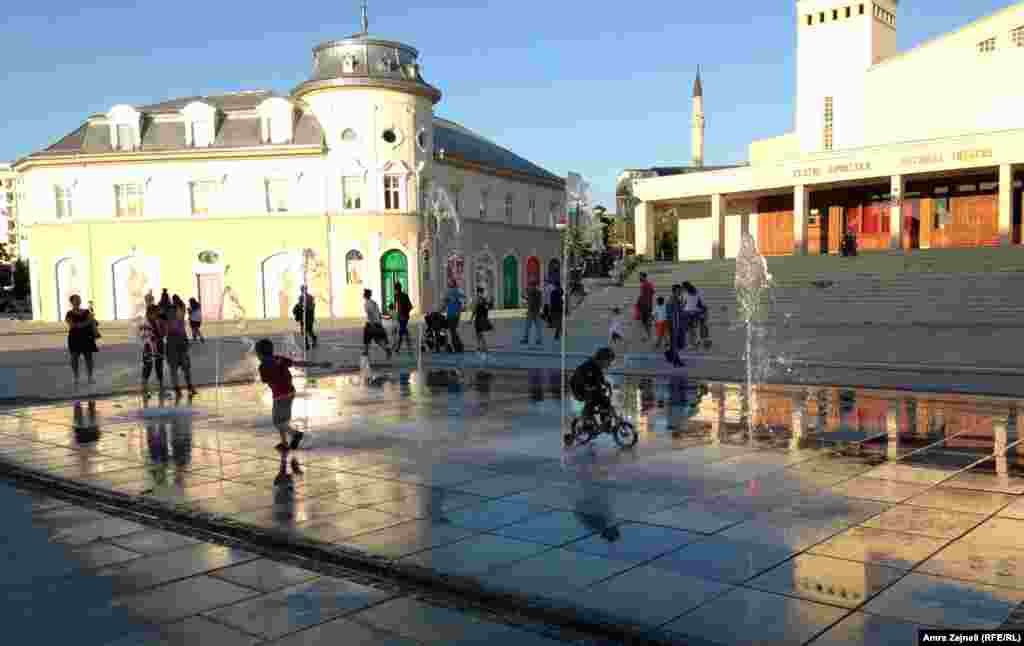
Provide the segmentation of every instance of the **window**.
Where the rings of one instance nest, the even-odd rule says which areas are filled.
[[[210,215],[215,207],[215,202],[220,189],[220,182],[213,180],[205,180],[201,181],[195,181],[190,184],[192,215]]]
[[[833,109],[833,97],[825,97],[824,114],[824,139],[823,144],[824,150],[829,151],[833,149],[833,122],[834,118]]]
[[[550,226],[554,229],[558,224],[560,219],[559,214],[560,205],[558,201],[554,201],[550,203]]]
[[[121,184],[115,185],[115,197],[116,217],[120,218],[141,217],[143,213],[143,190],[141,184],[132,183],[128,184]]]
[[[269,213],[282,212],[287,212],[289,209],[288,205],[289,199],[289,183],[287,179],[279,178],[271,178],[266,180],[267,202],[267,208]]]
[[[425,129],[421,129],[417,134],[416,140],[419,148],[424,153],[428,151],[430,143],[430,139],[428,134]]]
[[[342,178],[343,210],[359,210],[363,208],[362,202],[365,186],[365,179],[360,176],[347,176]]]
[[[486,188],[481,191],[481,200],[479,208],[479,216],[481,220],[487,219],[487,205],[489,192]]]
[[[345,259],[346,275],[346,283],[350,285],[362,285],[363,257],[360,251],[356,250],[350,250],[346,255]]]
[[[116,125],[117,148],[121,150],[134,150],[135,146],[135,129],[131,125],[123,124]]]
[[[400,178],[396,175],[387,175],[383,177],[384,185],[384,210],[400,210]]]
[[[397,142],[398,138],[397,134],[395,130],[390,128],[385,130],[382,134],[382,138],[385,142],[389,144],[393,144]]]
[[[1024,26],[1021,26],[1014,29],[1010,32],[1010,41],[1013,46],[1020,47],[1024,47]]]
[[[505,212],[504,214],[506,223],[512,223],[513,212],[514,196],[510,193],[505,196]]]
[[[989,53],[995,51],[996,47],[996,38],[992,37],[978,43],[978,49],[979,53]]]
[[[861,3],[860,5],[859,3],[859,15],[864,15],[865,13],[865,4]]]
[[[343,143],[350,144],[355,143],[358,139],[356,132],[352,129],[345,129],[341,135],[341,139]]]
[[[820,12],[819,15],[819,23],[824,23],[825,21],[825,12]]]
[[[832,19],[834,20],[838,20],[839,18],[839,11],[835,9],[832,12]]]
[[[56,209],[56,217],[59,219],[70,219],[72,216],[72,196],[71,189],[67,187],[54,186]]]
[[[845,17],[849,19],[852,15],[852,7],[848,6],[845,9]]]
[[[813,24],[813,15],[807,15],[806,18],[806,22],[808,26],[814,25]]]
[[[530,223],[531,225],[536,226],[537,223],[536,218],[536,197],[530,197],[528,207]]]
[[[195,120],[191,123],[192,135],[192,145],[196,147],[206,147],[212,145],[214,141],[214,128],[213,123],[210,119]]]

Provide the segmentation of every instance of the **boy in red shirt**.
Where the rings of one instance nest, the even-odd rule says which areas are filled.
[[[330,368],[330,362],[317,362],[295,361],[286,357],[274,355],[273,343],[267,338],[256,343],[254,348],[260,360],[259,370],[262,381],[270,387],[273,396],[272,419],[281,436],[281,442],[276,448],[280,451],[284,452],[298,448],[305,434],[291,428],[292,407],[296,393],[290,371],[290,367],[311,367]],[[287,438],[290,432],[292,436],[290,445]]]

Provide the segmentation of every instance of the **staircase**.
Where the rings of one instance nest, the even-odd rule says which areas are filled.
[[[817,325],[920,325],[1024,325],[1024,247],[914,251],[908,254],[900,252],[866,252],[852,259],[833,256],[791,256],[768,258],[768,270],[774,280],[768,324]],[[639,292],[639,270],[647,272],[661,296],[668,296],[670,286],[688,280],[702,289],[714,327],[736,321],[736,302],[734,286],[735,260],[685,263],[651,263],[641,267],[624,286],[597,290],[575,314],[569,328],[578,333],[606,334],[612,306],[621,306],[629,317]]]

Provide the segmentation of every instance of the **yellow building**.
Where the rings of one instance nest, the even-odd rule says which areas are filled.
[[[94,116],[50,146],[15,162],[23,187],[22,217],[32,275],[34,318],[61,321],[72,293],[92,302],[100,319],[129,319],[138,315],[145,295],[165,288],[185,299],[199,297],[206,318],[288,318],[304,282],[320,303],[316,315],[362,317],[362,289],[371,289],[379,303],[390,305],[396,281],[409,289],[419,314],[439,306],[442,293],[453,282],[471,292],[482,286],[500,307],[519,307],[524,285],[539,281],[543,267],[558,257],[559,235],[554,225],[565,204],[565,180],[457,124],[433,115],[442,93],[423,79],[414,47],[369,36],[364,15],[363,32],[313,49],[313,75],[284,98],[264,90],[175,99],[144,106],[119,105]]]
[[[1018,3],[900,53],[895,46],[899,15],[897,0],[796,0],[793,14],[797,43],[794,131],[750,143],[748,164],[712,169],[703,165],[703,104],[694,95],[694,162],[691,166],[626,171],[618,189],[620,201],[635,215],[638,254],[658,255],[666,223],[675,226],[675,260],[700,260],[735,256],[743,232],[753,235],[766,255],[840,253],[843,236],[853,234],[862,251],[1020,245],[1024,156],[1024,94],[1019,83],[1007,82],[1024,68],[1024,3]]]
[[[13,261],[19,257],[19,242],[17,213],[18,189],[17,177],[10,164],[6,163],[0,163],[0,239],[9,258]]]

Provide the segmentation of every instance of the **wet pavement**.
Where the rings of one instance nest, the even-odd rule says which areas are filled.
[[[0,506],[5,512],[4,608],[1,612],[6,643],[77,644],[84,646],[144,646],[214,644],[228,646],[264,644],[289,645],[331,643],[400,646],[431,644],[479,644],[483,635],[493,644],[537,646],[598,641],[562,641],[553,628],[524,629],[496,620],[485,612],[454,606],[397,586],[332,576],[233,548],[125,520],[93,509],[0,483]]]
[[[490,589],[549,599],[672,633],[683,643],[758,644],[914,644],[918,626],[990,628],[1013,624],[1011,615],[1024,600],[1024,579],[1016,569],[1024,519],[1018,400],[1006,398],[816,387],[764,387],[751,402],[736,385],[685,378],[619,380],[614,399],[636,424],[641,440],[633,450],[620,450],[606,437],[587,448],[562,449],[560,374],[549,370],[513,371],[449,370],[381,372],[368,382],[358,375],[296,380],[302,394],[295,404],[295,425],[308,431],[303,448],[279,460],[266,388],[246,385],[206,391],[191,405],[130,397],[11,409],[0,415],[0,458],[54,475],[372,554],[396,564],[474,579]],[[138,572],[125,565],[116,579],[126,590],[229,565],[230,554],[187,556],[182,552],[161,566],[166,575]],[[406,625],[423,625],[437,641],[446,641],[454,629],[395,602],[361,612],[371,624],[400,632]],[[254,635],[274,636],[256,602],[250,610],[186,610]],[[69,526],[61,541],[80,544],[127,529],[108,523]],[[237,602],[219,580],[206,586],[219,607]],[[147,608],[164,613],[166,604],[155,594]]]

